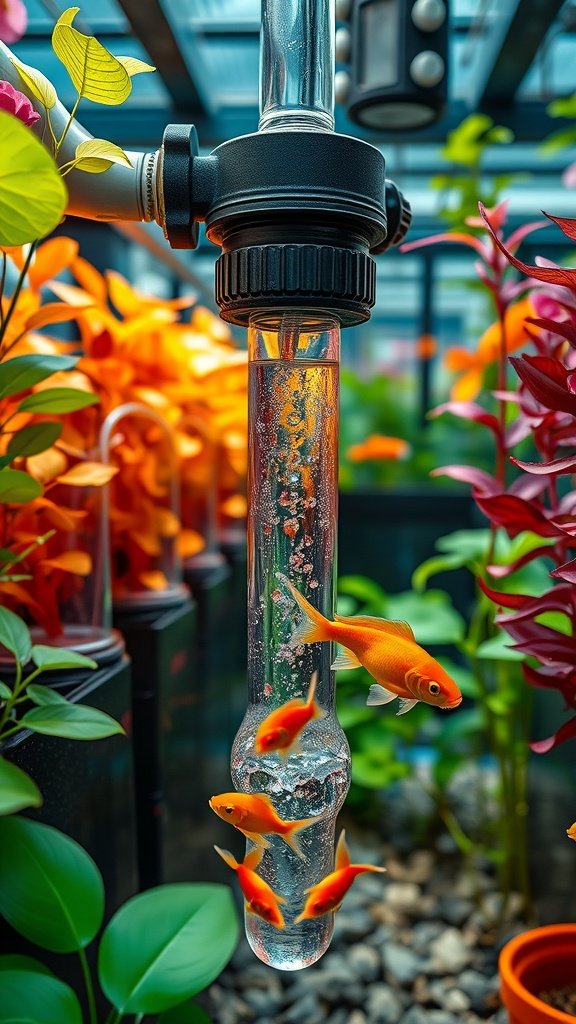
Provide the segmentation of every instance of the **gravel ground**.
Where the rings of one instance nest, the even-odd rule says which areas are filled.
[[[465,871],[459,858],[452,851],[434,850],[417,850],[404,856],[387,843],[346,832],[353,860],[384,864],[388,874],[382,877],[365,875],[357,879],[336,916],[334,935],[330,949],[314,966],[299,972],[278,972],[258,961],[243,937],[229,966],[200,999],[216,1024],[410,1024],[508,1024],[498,996],[497,958],[501,945],[526,926],[519,919],[519,898],[513,895],[502,928],[497,924],[502,902],[488,865],[478,863],[473,873]]]

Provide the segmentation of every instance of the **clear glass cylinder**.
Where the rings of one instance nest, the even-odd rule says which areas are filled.
[[[302,129],[334,130],[334,81],[335,59],[334,54],[335,20],[334,0],[262,0],[262,12],[260,52],[260,113],[259,130]]]
[[[278,813],[287,821],[318,816],[318,820],[298,835],[305,859],[298,858],[280,836],[268,835],[269,846],[258,870],[275,891],[286,899],[283,910],[287,928],[279,930],[253,914],[246,914],[246,933],[251,947],[262,961],[279,969],[294,970],[313,964],[328,947],[333,929],[333,914],[293,925],[305,902],[304,890],[333,870],[335,821],[350,782],[350,752],[334,709],[335,685],[330,644],[291,646],[290,641],[299,613],[290,594],[276,574],[281,573],[328,617],[333,618],[336,556],[339,324],[332,316],[316,312],[292,311],[284,313],[257,313],[250,318],[249,343],[248,584],[248,668],[249,706],[232,748],[231,769],[233,783],[238,791],[269,794]],[[277,753],[255,754],[254,741],[259,724],[272,711],[294,697],[306,697],[313,672],[318,672],[316,699],[327,715],[308,724],[300,736],[301,752],[282,758]]]

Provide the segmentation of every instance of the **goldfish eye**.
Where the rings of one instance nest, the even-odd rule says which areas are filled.
[[[230,805],[225,806],[225,810],[226,814],[232,814],[234,810],[234,807]]]
[[[429,684],[429,693],[432,695],[439,695],[441,688],[437,682],[431,681]]]

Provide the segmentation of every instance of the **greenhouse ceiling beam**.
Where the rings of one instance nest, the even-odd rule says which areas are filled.
[[[105,137],[128,148],[158,148],[166,125],[175,121],[173,112],[162,105],[139,105],[134,102],[122,107],[110,107],[86,106],[81,117],[84,127],[97,138]],[[178,120],[183,123],[194,122],[202,147],[211,147],[239,135],[255,132],[258,122],[258,109],[256,105],[245,104],[219,108],[215,114],[199,113],[188,106],[178,109]],[[486,112],[513,130],[517,141],[534,142],[541,141],[546,135],[568,125],[564,119],[550,118],[546,111],[547,103],[538,101],[526,101],[504,110],[494,104],[486,105]],[[406,143],[444,143],[447,132],[456,127],[469,113],[468,105],[462,100],[451,104],[448,116],[429,128],[408,134],[383,133],[378,135],[363,133],[349,122],[342,108],[336,109],[336,130],[366,138],[375,144]]]
[[[485,108],[489,104],[511,104],[549,29],[556,19],[565,0],[517,0],[509,5],[510,11],[505,11],[506,5],[501,5],[498,10],[498,18],[494,21],[490,37],[474,50],[477,55],[477,68],[469,104],[471,109]]]
[[[206,106],[195,79],[179,45],[171,24],[159,0],[149,0],[145,3],[140,0],[118,0],[119,5],[156,68],[175,106],[180,109],[186,109],[194,118],[206,113]]]

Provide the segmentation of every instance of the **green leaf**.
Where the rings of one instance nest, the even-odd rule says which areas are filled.
[[[5,468],[0,471],[0,504],[15,503],[27,503],[41,495],[43,490],[42,485],[25,471]]]
[[[238,938],[238,923],[230,888],[215,884],[173,884],[159,887],[133,897],[116,913],[104,931],[99,950],[98,968],[101,987],[108,1000],[123,1014],[145,1014],[162,1012],[175,1006],[202,990],[216,978],[230,959]]]
[[[99,396],[83,390],[63,387],[56,387],[41,391],[26,397],[19,406],[19,411],[31,411],[46,413],[63,413],[75,411],[99,403]]]
[[[2,159],[0,163],[0,246],[13,246],[28,243],[46,235],[58,225],[66,207],[67,191],[53,158],[32,131],[16,118],[0,110],[0,137],[2,141]]]
[[[12,691],[5,683],[0,681],[0,699],[5,700],[9,699],[12,695]]]
[[[183,1003],[160,1015],[156,1024],[213,1024],[212,1020],[202,1007],[195,1003],[188,1003]]]
[[[483,529],[474,529],[472,530],[458,530],[437,539],[435,546],[439,551],[457,554],[469,561],[479,561],[484,559],[491,542],[491,535],[489,530]]]
[[[22,817],[0,818],[0,912],[17,931],[36,945],[55,952],[73,952],[85,947],[93,940],[101,927],[104,910],[104,889],[101,876],[94,862],[78,843],[54,828]]]
[[[431,645],[457,643],[463,639],[465,628],[464,620],[458,611],[451,606],[449,596],[443,590],[430,590],[421,594],[411,591],[390,595],[389,618],[404,620],[410,623],[419,644],[426,646]]]
[[[539,624],[544,625],[568,636],[572,636],[572,622],[570,617],[564,612],[551,611],[542,613],[536,616],[534,621]]]
[[[97,662],[74,651],[66,648],[61,648],[42,645],[33,645],[31,653],[32,659],[38,668],[42,668],[45,671],[60,669],[79,668],[86,668],[95,669],[98,667]]]
[[[387,603],[387,596],[385,592],[378,584],[364,576],[356,575],[341,576],[338,580],[338,591],[355,598],[360,602],[369,605],[375,609],[380,608],[384,609]]]
[[[547,111],[550,116],[555,117],[576,118],[576,92],[571,97],[564,97],[555,100],[549,104]]]
[[[133,57],[117,56],[116,59],[124,68],[131,77],[144,72],[152,72],[157,69],[153,66]]]
[[[434,781],[440,790],[444,790],[457,769],[467,760],[467,756],[463,754],[448,753],[440,752],[433,765],[432,772]]]
[[[465,559],[460,555],[456,554],[446,554],[431,557],[423,562],[415,569],[411,579],[412,586],[416,592],[420,593],[425,590],[428,580],[433,576],[445,571],[463,567],[466,563]]]
[[[7,451],[12,458],[21,457],[26,457],[37,454],[51,447],[60,436],[64,425],[56,422],[44,422],[42,423],[33,423],[20,429],[10,440]]]
[[[4,758],[0,756],[0,815],[13,814],[27,807],[39,807],[42,803],[42,796],[34,781],[21,769]]]
[[[385,789],[394,782],[411,774],[411,768],[407,763],[403,763],[395,759],[391,748],[382,747],[378,750],[372,751],[356,751],[352,763],[352,781],[357,785],[370,789]]]
[[[36,971],[22,970],[6,970],[0,976],[0,1024],[82,1024],[82,1015],[77,996],[68,985],[54,977]]]
[[[31,640],[28,628],[21,618],[6,608],[0,606],[0,643],[17,658],[20,663],[24,664],[29,660],[31,651]]]
[[[9,970],[24,970],[49,976],[53,976],[53,972],[44,964],[40,961],[30,956],[19,954],[2,954],[0,957],[0,971]]]
[[[22,726],[38,733],[80,740],[101,739],[117,734],[125,735],[123,727],[109,715],[97,709],[83,705],[67,702],[66,706],[54,703],[35,708],[25,714],[20,720]]]
[[[483,642],[478,648],[476,652],[476,657],[485,660],[490,660],[523,661],[525,656],[520,652],[513,649],[508,645],[512,642],[512,638],[506,633],[502,632]]]
[[[10,58],[12,63],[16,68],[26,87],[33,97],[43,104],[47,110],[51,109],[57,103],[57,94],[55,89],[51,82],[37,69],[27,65],[20,61],[11,53]]]
[[[57,372],[72,369],[78,360],[74,357],[34,354],[17,357],[0,362],[0,398],[4,398],[26,390],[49,377]]]
[[[56,690],[49,687],[38,684],[30,684],[26,689],[26,694],[36,705],[44,707],[54,705],[68,705],[69,701]]]
[[[468,743],[471,736],[482,736],[485,732],[485,719],[480,709],[476,707],[472,709],[459,710],[450,717],[442,720],[442,727],[436,739],[436,744],[444,749],[456,740],[464,740]],[[471,756],[470,749],[466,748],[467,756]]]
[[[52,34],[52,46],[57,56],[66,68],[75,87],[81,97],[105,105],[118,105],[126,100],[132,89],[130,75],[123,65],[95,37],[85,35],[72,27],[72,23],[79,10],[77,6],[66,10],[57,21]]]
[[[76,148],[74,165],[75,169],[90,173],[100,173],[106,170],[113,164],[117,164],[128,167],[133,166],[125,152],[119,147],[105,140],[92,138],[81,143]]]

